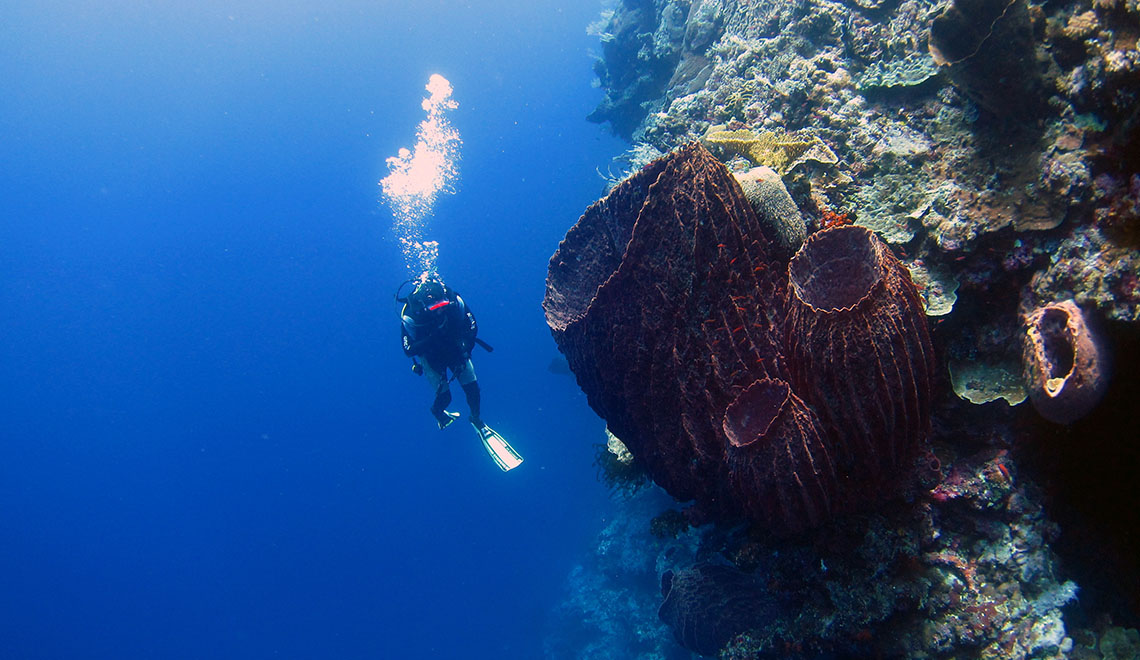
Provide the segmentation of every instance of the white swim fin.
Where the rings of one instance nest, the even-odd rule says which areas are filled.
[[[478,434],[485,449],[497,466],[505,472],[517,467],[523,462],[523,458],[519,455],[501,435],[485,424],[481,427],[471,424]]]

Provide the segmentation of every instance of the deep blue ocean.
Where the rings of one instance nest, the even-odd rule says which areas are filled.
[[[0,34],[0,658],[541,658],[544,627],[572,564],[587,548],[611,506],[592,464],[604,428],[571,378],[547,370],[557,352],[540,310],[548,259],[581,212],[604,192],[601,171],[625,146],[584,117],[598,103],[589,54],[599,44],[585,33],[601,6],[533,0],[382,2],[176,2],[19,0],[5,5]],[[486,418],[527,460],[510,474],[498,471],[465,423],[440,432],[428,411],[432,393],[401,352],[393,294],[407,272],[376,182],[388,173],[384,159],[413,144],[426,84],[434,72],[449,79],[460,107],[449,115],[464,140],[456,194],[440,196],[424,236],[440,243],[439,271],[473,308],[493,353],[475,352]],[[454,409],[467,412],[456,386]]]

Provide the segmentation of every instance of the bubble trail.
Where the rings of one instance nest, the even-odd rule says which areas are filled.
[[[414,276],[435,272],[435,265],[438,255],[438,242],[423,240],[427,220],[431,215],[439,193],[454,193],[454,184],[458,179],[458,165],[462,143],[458,131],[451,125],[446,113],[457,108],[458,104],[451,96],[453,90],[448,80],[437,74],[432,74],[426,87],[430,95],[421,103],[428,116],[418,127],[415,146],[411,149],[401,148],[397,155],[385,159],[391,173],[379,182],[383,198],[391,208],[394,218],[394,229],[401,246],[409,273]]]

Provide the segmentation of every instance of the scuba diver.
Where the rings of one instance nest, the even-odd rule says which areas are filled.
[[[434,275],[402,283],[394,298],[404,305],[400,311],[403,351],[413,361],[412,372],[418,375],[426,375],[435,393],[431,411],[441,431],[451,425],[460,415],[446,410],[451,401],[450,380],[457,378],[465,394],[470,411],[470,421],[487,453],[502,471],[507,472],[519,466],[524,459],[500,434],[484,423],[480,415],[480,391],[470,354],[476,344],[490,352],[494,349],[477,337],[478,329],[474,314],[459,295]],[[404,286],[415,283],[414,289],[406,298],[400,298],[400,292]]]
[[[486,427],[480,416],[480,389],[471,359],[470,353],[476,342],[489,349],[487,345],[476,338],[478,327],[474,314],[458,294],[433,275],[419,282],[406,298],[397,300],[405,303],[401,313],[402,344],[405,355],[413,359],[412,371],[418,375],[426,375],[436,395],[430,409],[441,430],[452,424],[461,414],[445,410],[452,400],[449,383],[451,379],[457,379],[465,395],[470,411],[470,421],[478,431]]]

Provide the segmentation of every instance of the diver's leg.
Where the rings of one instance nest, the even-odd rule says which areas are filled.
[[[480,388],[477,381],[472,382],[461,385],[466,397],[470,410],[470,419],[471,423],[478,427],[482,427],[483,423],[481,419],[480,412],[481,397]]]
[[[460,383],[465,394],[470,411],[470,421],[476,426],[481,428],[483,424],[481,417],[481,393],[472,362],[469,359],[455,370],[456,378]]]
[[[431,411],[434,417],[441,423],[446,423],[448,418],[444,411],[450,403],[452,399],[450,388],[446,388],[441,391],[437,392],[436,396],[431,407]]]
[[[435,398],[430,409],[442,429],[453,421],[445,412],[446,406],[450,404],[452,398],[449,386],[444,372],[437,371],[430,363],[424,362],[424,373],[435,393]]]

